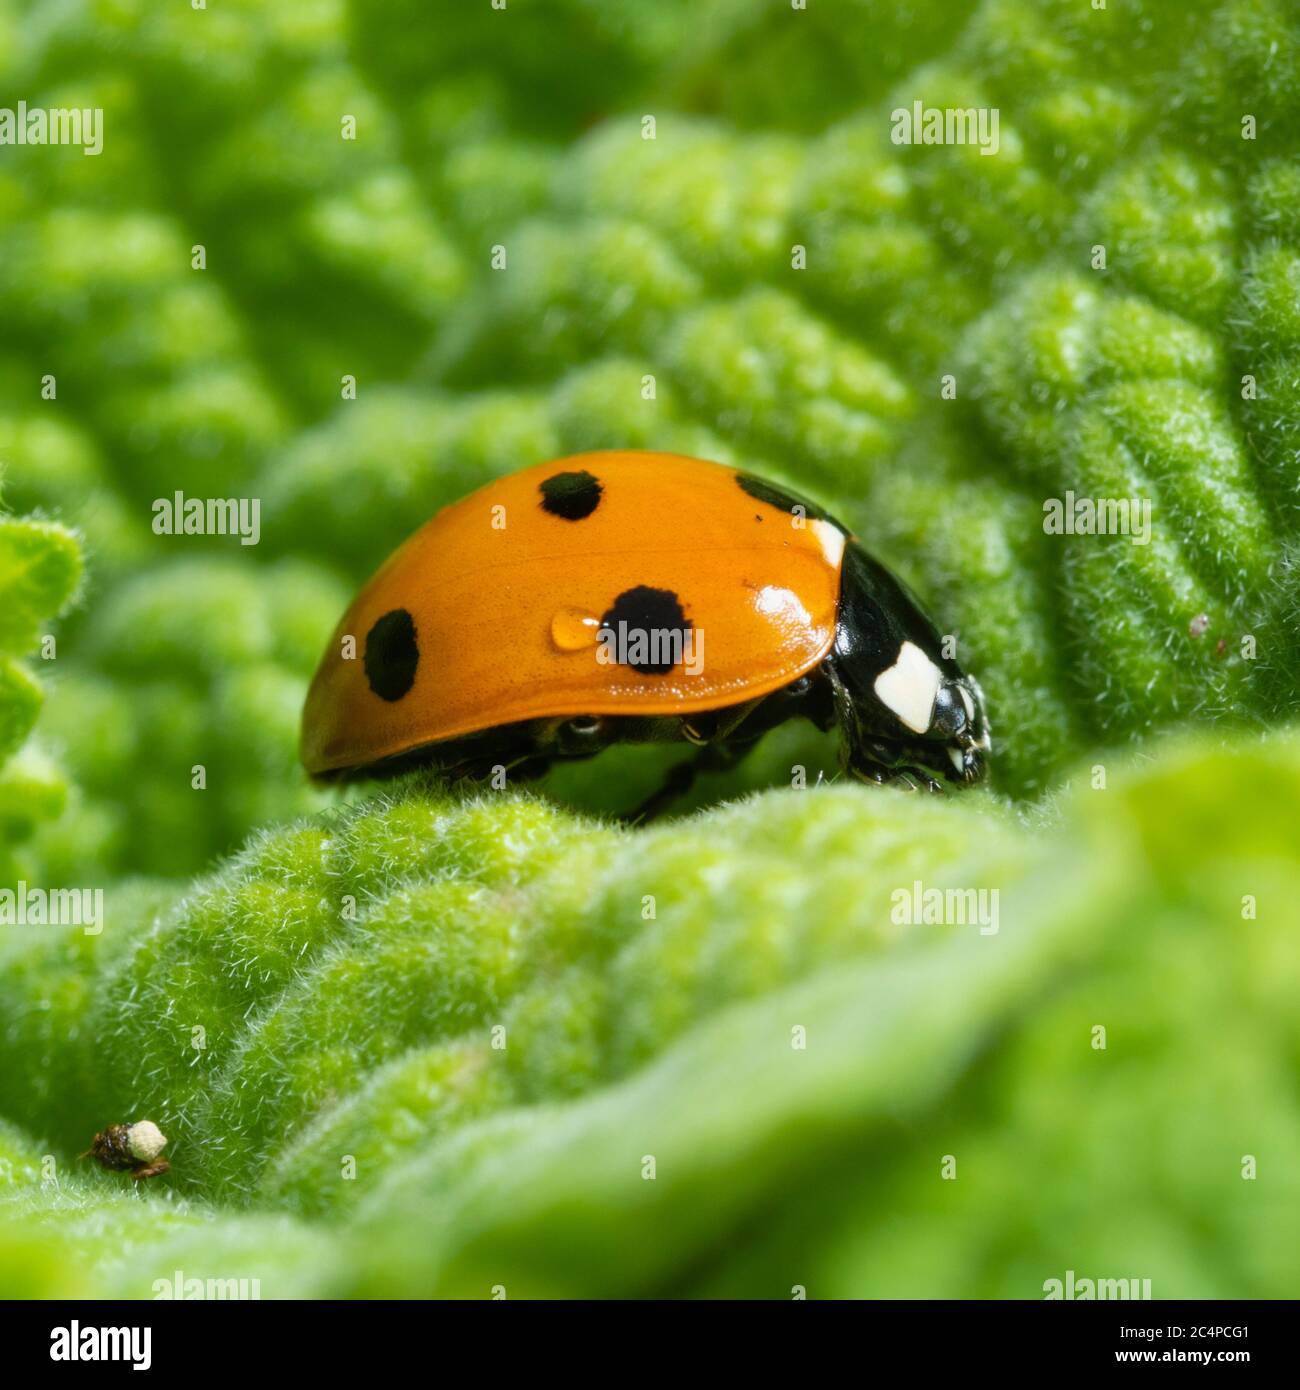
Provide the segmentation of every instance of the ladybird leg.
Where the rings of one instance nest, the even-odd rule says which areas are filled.
[[[732,740],[740,727],[766,701],[767,697],[758,698],[720,711],[713,711],[700,716],[692,716],[682,721],[681,732],[685,739],[699,747],[707,746],[720,750]],[[747,741],[752,742],[758,735],[745,735]]]
[[[890,781],[903,783],[913,790],[922,789],[934,794],[942,794],[944,790],[943,784],[930,773],[918,767],[905,765],[890,769],[891,774]]]
[[[943,786],[932,774],[915,766],[889,764],[868,756],[861,749],[852,751],[847,762],[847,771],[859,780],[879,785],[898,784],[910,790],[925,790],[932,793],[943,793]]]
[[[675,801],[688,792],[693,785],[699,770],[700,755],[675,764],[669,770],[661,786],[633,810],[619,817],[620,821],[629,826],[643,825],[655,819]]]
[[[883,785],[891,779],[893,769],[874,760],[860,756],[854,756],[849,759],[845,769],[855,778],[861,781]]]
[[[697,755],[675,764],[670,768],[661,787],[633,810],[618,819],[630,826],[648,823],[662,813],[675,801],[688,792],[701,772],[724,771],[736,765],[752,749],[753,743],[713,744],[701,748]]]
[[[944,789],[932,774],[914,766],[896,764],[891,759],[897,755],[898,748],[885,739],[864,733],[857,723],[848,691],[831,671],[838,723],[843,731],[842,757],[844,769],[859,780],[880,785],[899,783],[912,790],[923,789],[940,794]]]

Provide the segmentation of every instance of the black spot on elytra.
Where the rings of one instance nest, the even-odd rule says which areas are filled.
[[[675,663],[672,657],[683,652],[692,627],[674,591],[638,586],[620,593],[602,619],[601,632],[611,634],[613,649],[620,657],[620,662],[641,674],[666,674],[672,670]],[[636,656],[630,645],[635,633],[644,633],[647,645],[644,660],[623,659],[624,654]],[[674,632],[681,633],[680,642],[671,637]],[[650,644],[651,634],[657,634],[656,643]]]
[[[375,694],[386,701],[395,702],[404,696],[413,685],[419,660],[415,626],[411,615],[407,610],[399,608],[382,615],[371,627],[366,637],[364,657],[364,667],[370,687]]]
[[[603,491],[601,483],[594,475],[585,471],[570,471],[552,475],[539,485],[543,509],[551,514],[570,521],[581,520],[591,515],[599,504]]]
[[[750,496],[773,507],[789,516],[794,515],[794,508],[801,507],[804,518],[828,521],[843,530],[831,515],[819,506],[755,475],[738,471],[735,476],[739,487]]]

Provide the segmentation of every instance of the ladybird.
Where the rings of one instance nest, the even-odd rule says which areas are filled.
[[[382,776],[427,764],[451,776],[482,777],[501,767],[522,778],[541,774],[556,760],[590,757],[616,742],[690,742],[700,749],[633,818],[652,816],[690,785],[697,771],[732,766],[771,728],[796,715],[839,732],[843,767],[860,780],[941,790],[940,778],[970,784],[982,777],[990,742],[981,688],[949,655],[917,599],[838,522],[816,506],[742,470],[687,457],[649,451],[602,451],[539,464],[493,482],[439,512],[400,546],[359,593],[336,628],[309,689],[303,714],[301,756],[307,771],[319,780]]]

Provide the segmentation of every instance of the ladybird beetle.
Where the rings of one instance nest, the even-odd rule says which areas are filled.
[[[384,776],[423,763],[455,776],[481,777],[502,766],[523,777],[538,775],[558,759],[586,758],[617,742],[687,741],[700,749],[634,817],[652,815],[689,786],[698,770],[731,766],[772,727],[795,715],[840,732],[843,766],[859,779],[941,789],[936,772],[957,783],[979,780],[990,744],[981,687],[952,660],[915,597],[826,512],[749,473],[711,462],[655,452],[609,450],[542,463],[496,481],[436,514],[395,552],[359,593],[337,627],[310,687],[303,715],[301,750],[306,769],[318,779]]]

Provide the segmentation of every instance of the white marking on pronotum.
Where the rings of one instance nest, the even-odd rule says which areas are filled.
[[[948,752],[954,768],[959,775],[964,773],[964,756],[962,751],[958,748],[949,746]]]
[[[895,714],[905,726],[919,734],[925,733],[929,728],[935,700],[941,683],[941,673],[927,655],[911,641],[904,641],[894,665],[878,675],[874,683],[874,691],[883,704]]]

